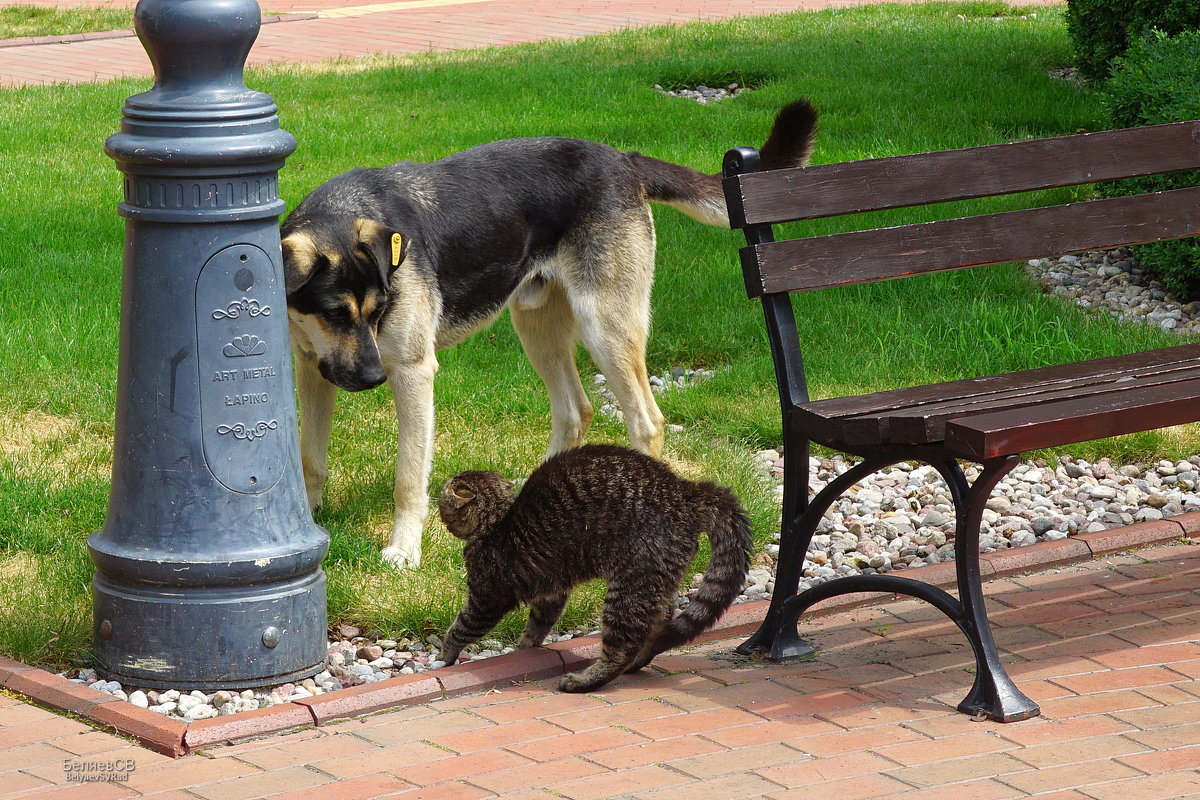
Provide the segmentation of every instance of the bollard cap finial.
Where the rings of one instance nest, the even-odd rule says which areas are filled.
[[[185,92],[192,94],[247,92],[242,76],[246,60],[259,31],[261,16],[256,0],[140,0],[134,10],[135,29],[153,64],[156,79],[155,88],[161,92]]]
[[[108,138],[104,148],[128,177],[121,214],[165,221],[244,219],[278,215],[282,210],[275,173],[297,146],[293,137],[279,127],[276,104],[269,95],[246,87],[243,68],[260,27],[260,13],[256,0],[140,0],[134,12],[137,33],[154,67],[155,83],[151,89],[126,99],[120,131]]]

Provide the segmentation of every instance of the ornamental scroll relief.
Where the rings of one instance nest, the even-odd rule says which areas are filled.
[[[272,307],[283,300],[275,265],[261,248],[245,244],[227,247],[210,258],[201,271],[197,287],[197,327],[201,405],[205,457],[210,471],[226,488],[243,493],[261,493],[277,483],[284,458],[282,429],[288,420],[279,404],[292,401],[285,382],[287,348],[281,345],[287,337],[286,320],[272,314]]]

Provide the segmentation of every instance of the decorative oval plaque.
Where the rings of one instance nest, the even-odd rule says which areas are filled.
[[[278,482],[285,459],[282,425],[286,419],[281,404],[293,401],[283,390],[288,354],[286,311],[274,264],[261,248],[245,244],[228,246],[211,257],[200,271],[196,294],[197,344],[204,454],[209,470],[222,485],[236,492],[255,494],[265,492]]]

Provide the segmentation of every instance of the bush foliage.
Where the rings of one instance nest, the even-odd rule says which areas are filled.
[[[1067,20],[1068,30],[1075,49],[1075,66],[1090,80],[1103,80],[1109,76],[1113,59],[1124,54],[1129,47],[1155,29],[1170,35],[1200,28],[1200,3],[1195,0],[1068,0]]]
[[[1124,55],[1114,60],[1112,75],[1105,87],[1104,98],[1115,127],[1129,127],[1174,122],[1200,118],[1200,31],[1191,31],[1171,37],[1158,32],[1133,44]],[[1200,300],[1200,238],[1188,238],[1134,247],[1134,254],[1140,264],[1156,274],[1179,297]],[[1126,194],[1174,189],[1200,185],[1200,170],[1127,180],[1106,188],[1107,194]]]

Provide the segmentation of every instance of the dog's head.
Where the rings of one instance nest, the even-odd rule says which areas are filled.
[[[387,379],[376,341],[381,322],[389,307],[391,278],[407,256],[408,242],[402,234],[377,221],[360,217],[289,220],[281,234],[289,318],[293,342],[302,357],[316,359],[323,377],[348,392],[375,388]]]

